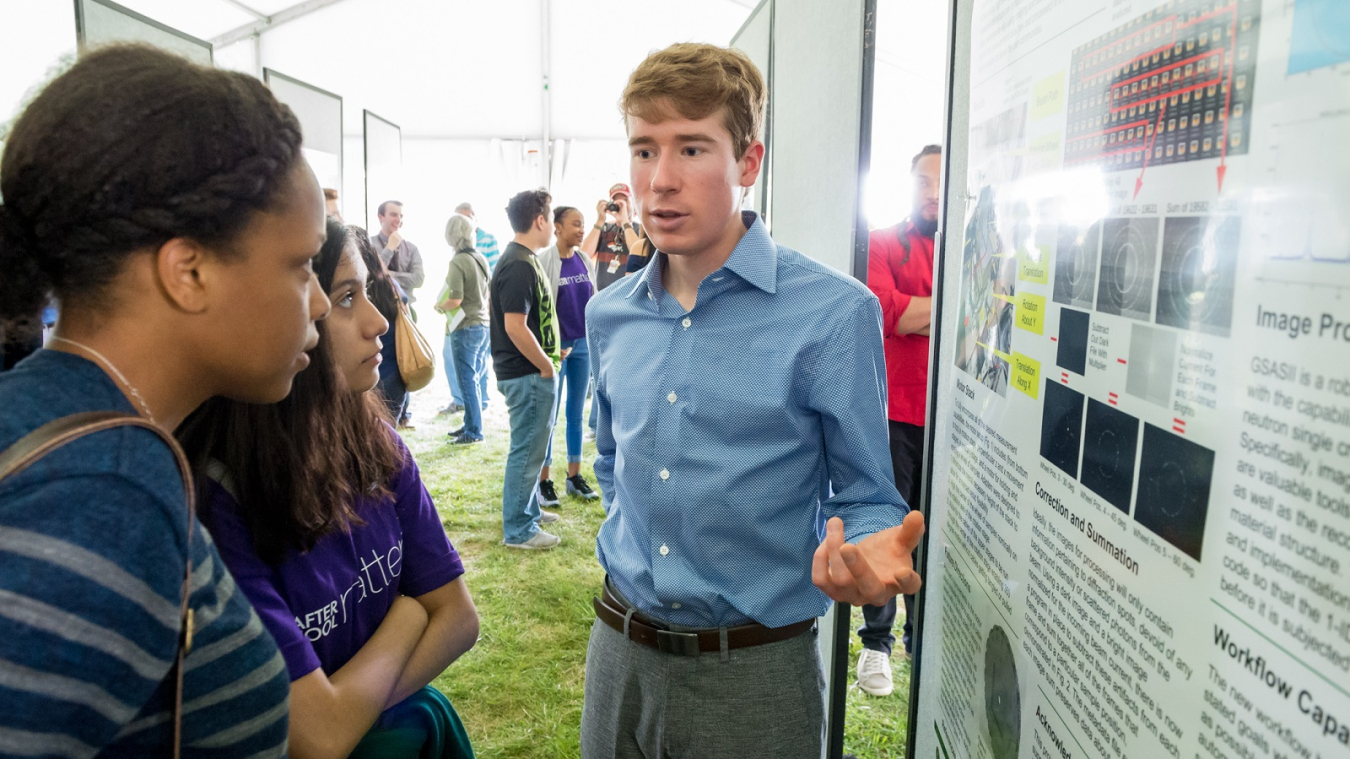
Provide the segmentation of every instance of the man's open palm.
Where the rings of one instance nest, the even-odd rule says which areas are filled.
[[[827,522],[827,535],[814,554],[812,569],[812,582],[833,600],[859,606],[864,605],[882,606],[896,595],[917,593],[921,585],[921,579],[913,567],[912,553],[917,547],[925,529],[923,515],[911,510],[900,526],[877,532],[854,545],[844,542],[844,522],[836,516]]]

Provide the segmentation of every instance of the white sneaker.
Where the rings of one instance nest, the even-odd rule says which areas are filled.
[[[596,440],[596,431],[588,428],[583,432],[583,440],[588,442]]]
[[[546,524],[556,522],[560,520],[560,516],[556,513],[540,509],[540,524]]]
[[[506,547],[510,548],[532,550],[544,550],[556,547],[562,541],[559,537],[541,530],[524,543],[510,543],[502,542]]]
[[[875,696],[887,696],[891,694],[894,688],[890,657],[885,653],[869,649],[863,649],[860,655],[857,666],[858,686],[867,694]]]

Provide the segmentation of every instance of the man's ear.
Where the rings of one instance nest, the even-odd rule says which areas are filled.
[[[765,150],[763,142],[755,139],[747,148],[744,154],[738,162],[740,174],[739,181],[740,186],[748,188],[753,186],[761,173]]]
[[[159,248],[155,256],[155,272],[158,285],[169,301],[185,312],[194,314],[204,312],[208,303],[208,286],[211,281],[211,264],[215,263],[200,244],[186,238],[173,238]]]

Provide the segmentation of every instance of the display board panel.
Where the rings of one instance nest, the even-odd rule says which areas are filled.
[[[1322,0],[957,0],[937,332],[932,376],[931,498],[913,755],[923,757],[1350,757],[1350,246],[1350,153],[1340,144],[1350,125],[1350,60],[1344,4]]]
[[[81,51],[112,43],[140,42],[177,53],[197,63],[208,66],[213,65],[213,49],[210,42],[193,37],[108,0],[75,0],[77,35]]]
[[[263,68],[264,80],[278,100],[290,107],[300,121],[303,137],[302,150],[322,187],[341,190],[343,186],[343,162],[342,129],[343,101],[342,97],[268,68]],[[345,199],[339,194],[339,209],[343,208]]]
[[[769,205],[775,240],[865,282],[867,226],[860,219],[860,177],[867,162],[865,140],[870,137],[870,82],[873,48],[864,46],[864,26],[874,24],[874,2],[861,0],[839,3],[821,3],[810,0],[774,0],[771,99],[773,116],[773,150],[769,156],[771,179]]]
[[[377,214],[379,204],[388,200],[399,200],[402,188],[402,147],[400,127],[366,109],[363,113],[364,131],[365,198],[366,229],[373,234],[379,229]]]
[[[762,0],[750,15],[732,40],[730,46],[744,52],[759,69],[767,84],[773,80],[772,60],[773,42],[773,17],[775,0]],[[769,205],[767,197],[771,181],[769,174],[770,163],[766,160],[754,187],[750,188],[743,207],[758,212],[764,220],[765,224],[771,228],[772,220],[768,214]],[[772,138],[772,101],[767,105],[762,138],[766,147],[766,157],[770,150]]]

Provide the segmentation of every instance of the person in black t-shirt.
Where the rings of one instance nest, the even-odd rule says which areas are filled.
[[[561,361],[557,320],[550,285],[535,256],[535,250],[549,246],[554,231],[549,219],[551,197],[545,190],[523,191],[512,198],[506,210],[515,235],[500,258],[490,283],[490,338],[497,385],[507,402],[511,427],[511,445],[506,464],[503,487],[503,516],[504,544],[509,547],[527,549],[547,549],[558,545],[561,539],[540,529],[539,524],[558,520],[557,514],[541,510],[537,485],[556,414],[556,372]]]

